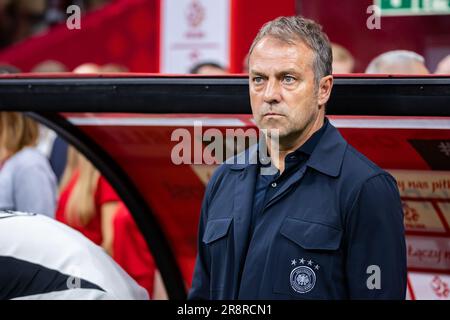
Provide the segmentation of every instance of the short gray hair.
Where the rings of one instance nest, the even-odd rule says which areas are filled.
[[[250,56],[257,43],[263,38],[267,36],[273,37],[277,39],[292,45],[297,41],[301,40],[309,47],[311,48],[314,54],[313,64],[316,86],[318,85],[321,78],[332,74],[332,54],[331,45],[327,35],[322,30],[322,26],[314,21],[300,16],[294,16],[288,17],[282,16],[266,23],[259,31],[250,48],[248,56]]]
[[[369,64],[365,72],[369,74],[376,74],[381,72],[381,68],[386,64],[411,63],[418,62],[424,65],[425,61],[424,57],[412,51],[402,50],[392,50],[394,51],[389,51],[381,54],[374,58]]]

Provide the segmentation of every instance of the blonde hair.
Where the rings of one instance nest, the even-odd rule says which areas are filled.
[[[78,172],[78,177],[73,189],[69,196],[64,214],[65,214],[67,220],[70,225],[78,225],[85,226],[95,217],[95,194],[100,174],[90,161],[72,147],[69,147],[68,156],[68,164],[66,167],[60,186],[60,192],[65,187],[72,176]]]
[[[73,175],[76,171],[78,167],[79,152],[71,145],[69,145],[67,151],[67,158],[65,167],[59,183],[59,193],[61,193],[66,187],[70,181]]]
[[[39,128],[37,122],[26,116],[22,113],[16,112],[0,112],[0,144],[7,152],[8,156],[12,155],[18,152],[23,148],[27,146],[33,146],[37,144],[39,133]]]

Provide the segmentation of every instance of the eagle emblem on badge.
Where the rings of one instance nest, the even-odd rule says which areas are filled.
[[[292,288],[295,292],[303,294],[311,291],[315,287],[316,281],[316,274],[314,270],[307,265],[314,266],[311,260],[303,266],[305,260],[303,258],[298,260],[300,265],[296,267],[291,271],[290,276],[290,283]],[[319,266],[317,264],[314,268],[319,271]],[[296,265],[296,263],[292,262],[292,265]]]

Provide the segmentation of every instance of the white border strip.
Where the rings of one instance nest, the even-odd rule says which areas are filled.
[[[82,126],[150,126],[173,127],[189,127],[194,126],[194,122],[201,122],[202,126],[219,127],[246,127],[245,123],[239,119],[233,118],[200,118],[202,117],[194,118],[142,118],[120,117],[109,118],[91,117],[87,118],[81,117],[69,117],[68,121],[75,125]]]

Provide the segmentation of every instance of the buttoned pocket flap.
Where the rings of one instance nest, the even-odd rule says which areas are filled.
[[[213,242],[227,235],[230,225],[232,221],[232,218],[223,218],[221,219],[217,219],[208,221],[206,227],[204,235],[202,241],[206,244],[212,243]]]
[[[298,245],[307,250],[336,250],[339,248],[342,236],[342,231],[334,227],[319,223],[306,221],[288,217],[284,221],[280,230],[281,234]]]

